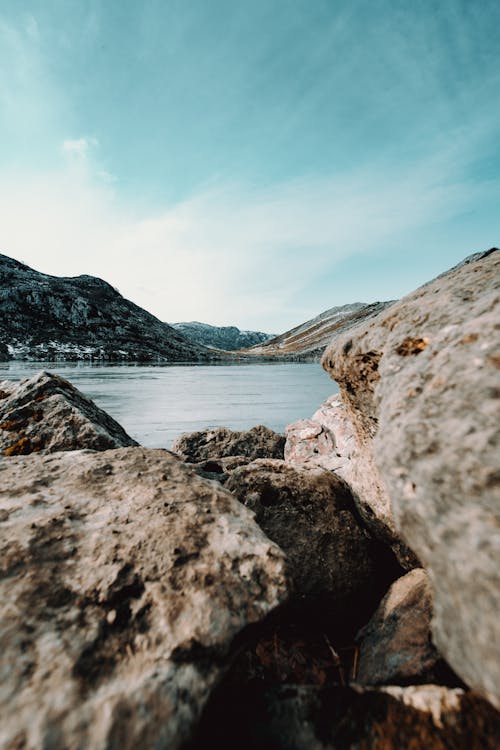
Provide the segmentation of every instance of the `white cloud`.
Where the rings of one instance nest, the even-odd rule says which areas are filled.
[[[1,250],[53,275],[93,274],[104,277],[128,297],[166,321],[197,319],[215,323],[282,330],[295,321],[290,315],[304,287],[341,260],[359,252],[377,251],[384,243],[400,238],[407,246],[413,229],[449,219],[479,198],[481,189],[463,185],[453,171],[453,155],[430,160],[407,173],[378,174],[371,168],[354,175],[331,178],[306,178],[259,190],[236,185],[220,186],[197,194],[154,215],[141,215],[119,201],[111,186],[93,176],[94,171],[73,169],[71,163],[61,170],[40,175],[7,174],[0,177]],[[95,145],[90,138],[66,140],[66,153],[84,160]],[[321,310],[312,307],[310,316]]]
[[[105,185],[110,186],[117,181],[116,176],[102,167],[97,157],[97,151],[99,147],[99,141],[94,137],[82,137],[73,139],[63,139],[60,149],[65,161],[68,169],[75,173],[79,173],[82,180],[89,179],[99,181]]]
[[[16,154],[24,155],[24,144],[37,144],[24,160],[31,167],[0,172],[0,251],[18,258],[40,270],[57,275],[92,274],[106,278],[126,296],[165,320],[199,319],[208,322],[279,331],[321,311],[323,303],[315,302],[308,310],[302,306],[303,290],[334,269],[336,263],[357,253],[376,253],[387,244],[401,243],[401,254],[420,251],[411,238],[415,230],[444,223],[466,210],[472,211],[483,203],[490,186],[462,181],[468,167],[467,158],[481,155],[480,142],[486,138],[481,129],[497,127],[496,110],[480,111],[475,130],[468,121],[461,139],[455,131],[453,149],[434,142],[434,154],[416,164],[397,165],[395,159],[366,163],[361,170],[326,177],[308,176],[259,189],[240,184],[222,185],[194,193],[190,198],[156,212],[139,212],[119,198],[115,178],[100,161],[98,139],[87,134],[93,127],[76,123],[67,94],[54,80],[40,45],[41,36],[36,18],[27,16],[21,29],[0,20],[0,119],[6,143],[18,139]],[[395,70],[407,60],[407,76],[424,74],[403,51],[389,45]],[[381,109],[400,106],[392,91],[373,89]],[[59,167],[39,172],[31,161],[40,151]],[[320,87],[303,100],[303,106],[314,106],[325,94]],[[336,71],[350,83],[355,77],[348,62]],[[100,20],[97,15],[90,17],[87,33],[96,35]],[[354,279],[352,298],[357,297]],[[448,129],[442,139],[451,138]],[[323,307],[336,303],[332,298]],[[358,65],[357,55],[350,64]]]
[[[61,150],[64,155],[70,158],[74,158],[80,160],[86,160],[88,157],[91,150],[98,147],[98,142],[96,138],[81,137],[77,139],[65,139],[61,145]]]

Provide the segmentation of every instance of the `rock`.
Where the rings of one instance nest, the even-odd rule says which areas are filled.
[[[116,421],[62,377],[41,371],[29,379],[23,380],[15,387],[5,381],[0,384],[0,391],[6,395],[0,399],[0,451],[4,456],[23,455],[35,452],[51,452],[85,448],[99,450],[138,445]]]
[[[377,544],[359,524],[354,512],[352,497],[346,484],[332,473],[319,469],[299,470],[279,460],[258,460],[233,471],[225,485],[238,499],[254,512],[256,521],[268,537],[278,544],[286,554],[289,574],[294,583],[297,594],[320,599],[322,613],[338,620],[339,626],[365,622],[389,584],[398,574],[393,560],[387,554],[385,548]]]
[[[253,459],[243,456],[230,456],[220,458],[203,460],[192,464],[191,465],[199,475],[206,478],[215,480],[222,484],[226,482],[230,473],[241,466],[251,463]]]
[[[284,457],[288,464],[300,466],[316,466],[330,470],[334,470],[339,464],[334,435],[312,419],[303,418],[287,426],[285,430],[286,439]]]
[[[366,480],[364,464],[356,460],[356,440],[353,426],[346,413],[346,409],[339,395],[334,394],[325,401],[310,419],[302,419],[286,427],[285,460],[292,465],[307,467],[316,466],[334,472],[348,483],[357,509],[364,523],[373,535],[391,547],[402,567],[407,571],[420,564],[416,556],[402,540],[396,531],[393,519],[386,502],[382,504],[367,504],[363,498],[363,487]],[[361,496],[357,493],[361,486]]]
[[[4,381],[0,381],[0,401],[4,400],[9,396],[16,390],[17,384],[7,380],[2,380]]]
[[[412,293],[367,324],[363,324],[332,344],[323,357],[323,366],[339,384],[342,398],[355,430],[357,459],[365,468],[365,484],[355,489],[376,515],[381,507],[393,516],[395,526],[421,560],[430,577],[434,592],[433,641],[450,665],[465,682],[500,706],[500,659],[496,644],[500,644],[500,539],[498,510],[500,498],[498,465],[499,401],[498,307],[500,280],[500,252],[495,249],[475,256]]]
[[[428,682],[436,677],[432,670],[439,664],[440,657],[431,640],[432,591],[428,577],[423,569],[414,569],[393,583],[371,620],[358,634],[359,649],[357,682],[364,685],[395,684],[409,684],[421,682]]]
[[[332,471],[350,483],[352,469],[351,454],[355,446],[355,439],[352,426],[345,414],[345,409],[339,395],[335,394],[326,400],[310,419],[303,419],[287,426],[285,432],[286,438],[284,454],[286,462],[294,465],[317,466]]]
[[[230,750],[236,746],[242,750],[261,748],[268,750],[403,750],[496,750],[500,733],[500,718],[498,712],[482,698],[474,694],[435,685],[409,687],[363,688],[359,687],[261,686],[253,683],[237,689],[232,685],[223,685],[213,697],[205,712],[192,750],[215,746],[220,750]]]
[[[283,458],[285,437],[262,425],[258,425],[247,431],[239,432],[223,427],[205,430],[179,436],[175,441],[172,447],[172,451],[179,454],[183,460],[190,462],[196,462],[227,457],[244,456],[253,460],[259,458]]]
[[[0,462],[0,506],[1,510],[0,575],[0,747],[93,749],[184,748],[211,689],[225,667],[233,639],[247,625],[257,622],[287,597],[283,553],[267,539],[254,522],[251,512],[215,483],[200,479],[192,470],[167,451],[129,448],[99,452],[83,451],[16,457]]]

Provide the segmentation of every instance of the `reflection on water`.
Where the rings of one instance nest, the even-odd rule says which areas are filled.
[[[300,418],[309,417],[326,398],[337,390],[336,384],[328,377],[319,364],[299,364],[179,365],[166,366],[102,365],[67,363],[0,362],[0,379],[18,380],[32,375],[40,369],[60,373],[117,420],[135,440],[148,447],[169,447],[176,436],[181,433],[222,425],[235,429],[247,429],[257,424],[264,424],[278,431],[283,431],[286,425]]]

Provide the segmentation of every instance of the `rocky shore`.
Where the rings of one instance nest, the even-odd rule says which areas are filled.
[[[498,304],[500,253],[494,249],[474,257],[336,338],[323,357],[323,365],[340,386],[340,396],[329,400],[311,417],[289,426],[284,437],[261,425],[243,433],[222,428],[180,436],[171,451],[141,448],[106,414],[63,378],[43,372],[17,385],[0,382],[0,748],[7,750],[99,750],[149,748],[196,750],[208,747],[277,750],[462,750],[494,750],[500,739],[500,627],[500,557],[498,465]]]

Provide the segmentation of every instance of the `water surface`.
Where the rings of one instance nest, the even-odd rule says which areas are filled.
[[[258,424],[264,424],[281,433],[287,424],[303,417],[309,417],[327,397],[338,390],[336,384],[328,377],[319,364],[267,363],[224,365],[172,365],[166,366],[118,365],[97,365],[85,363],[9,362],[0,364],[0,379],[17,380],[31,376],[40,369],[61,374],[117,420],[131,436],[146,447],[170,447],[174,438],[181,433],[217,426],[226,426],[232,429],[244,430]]]

